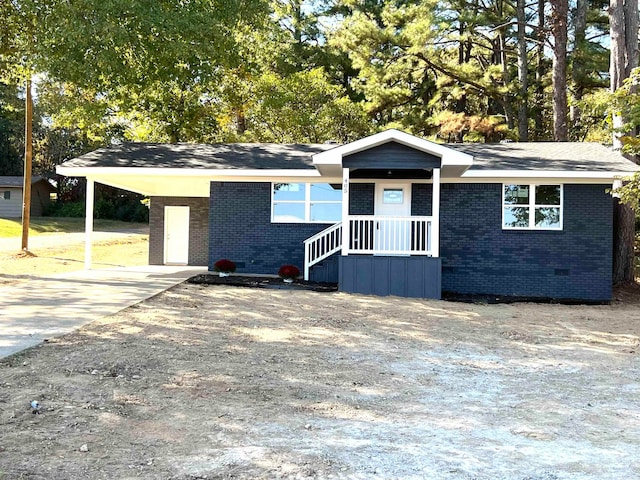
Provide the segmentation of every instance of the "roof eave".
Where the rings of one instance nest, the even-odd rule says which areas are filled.
[[[56,167],[57,174],[73,177],[81,177],[105,175],[146,176],[169,177],[258,177],[267,179],[271,177],[320,177],[321,173],[314,169],[208,169],[141,167],[77,167],[60,165]]]
[[[582,171],[560,170],[498,170],[492,169],[490,170],[467,170],[462,176],[462,178],[476,179],[489,178],[546,178],[555,179],[559,178],[592,179],[600,179],[609,181],[629,177],[636,172],[606,171]]]

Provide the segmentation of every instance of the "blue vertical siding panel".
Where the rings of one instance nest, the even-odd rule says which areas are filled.
[[[441,259],[428,257],[391,257],[358,255],[340,256],[340,274],[339,289],[344,292],[353,293],[383,295],[395,295],[405,297],[441,299]]]
[[[372,273],[370,280],[372,284],[372,293],[381,296],[389,296],[392,289],[390,283],[391,274],[390,265],[387,258],[380,258],[380,260],[376,262],[359,262],[362,263],[369,263]],[[398,279],[398,281],[402,281],[402,279]]]
[[[407,262],[406,266],[407,286],[407,297],[416,297],[420,298],[423,297],[428,298],[426,285],[427,281],[427,276],[421,264],[417,262]]]
[[[368,257],[358,256],[351,256],[354,263],[354,287],[355,291],[365,294],[374,294],[375,291],[372,279],[374,278],[373,265],[369,262],[366,261]]]

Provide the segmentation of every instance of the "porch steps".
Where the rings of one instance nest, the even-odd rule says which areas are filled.
[[[304,241],[305,254],[304,259],[304,279],[309,281],[311,267],[318,264],[327,258],[342,250],[342,222],[339,222],[321,231]]]

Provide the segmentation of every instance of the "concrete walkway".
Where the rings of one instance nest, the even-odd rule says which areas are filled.
[[[147,266],[85,271],[39,277],[33,277],[3,286],[0,283],[0,359],[40,343],[46,339],[67,333],[104,316],[110,315],[159,293],[179,283],[192,276],[206,271],[206,267],[185,267]]]

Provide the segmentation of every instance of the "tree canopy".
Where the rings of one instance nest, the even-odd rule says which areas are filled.
[[[610,135],[611,100],[608,95],[608,18],[603,0],[573,0],[564,7],[560,0],[527,3],[520,0],[144,0],[133,2],[125,0],[0,0],[0,12],[5,23],[0,32],[0,67],[3,82],[0,93],[0,165],[15,164],[19,147],[21,82],[27,73],[36,77],[38,119],[36,157],[42,145],[59,144],[59,138],[74,139],[72,152],[117,140],[179,142],[270,141],[305,142],[344,141],[392,126],[445,142],[547,139],[606,140]]]

